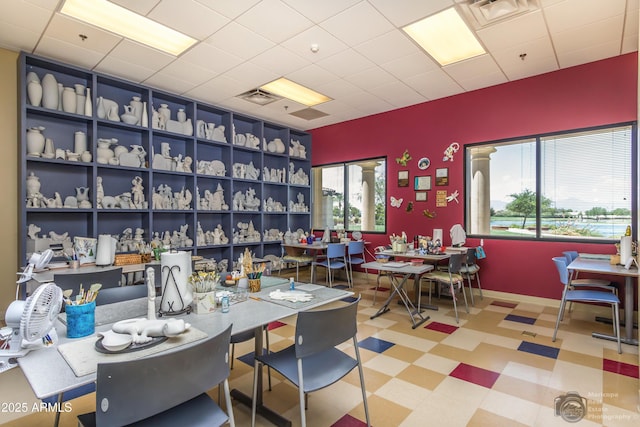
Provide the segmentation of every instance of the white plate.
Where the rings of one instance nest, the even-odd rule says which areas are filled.
[[[428,158],[424,157],[418,161],[418,168],[422,170],[426,170],[430,165],[430,161]]]

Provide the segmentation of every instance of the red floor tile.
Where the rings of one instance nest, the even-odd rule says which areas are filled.
[[[450,376],[469,382],[488,388],[491,388],[498,378],[500,374],[495,372],[461,363],[451,372]]]
[[[432,330],[448,334],[450,334],[454,332],[458,329],[458,327],[450,325],[437,322],[434,321],[424,327],[426,329]]]
[[[605,371],[627,376],[634,378],[639,378],[639,366],[607,359],[603,359],[603,370]]]

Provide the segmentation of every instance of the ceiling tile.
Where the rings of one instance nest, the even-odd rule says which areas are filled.
[[[478,30],[477,33],[483,45],[490,50],[499,50],[522,44],[533,39],[537,39],[548,36],[548,32],[542,11],[538,10],[531,13],[525,14]],[[510,34],[510,37],[505,37],[504,34]]]
[[[111,2],[119,5],[141,15],[145,16],[155,7],[162,1],[160,0],[110,0]]]
[[[223,74],[234,78],[245,86],[245,88],[242,92],[256,88],[274,80],[281,76],[265,69],[251,62],[245,62],[233,68],[225,73]]]
[[[29,30],[22,26],[10,24],[5,22],[0,22],[0,47],[10,50],[17,51],[33,52],[40,38],[40,32]]]
[[[365,113],[372,113],[375,111],[388,111],[394,108],[392,105],[370,93],[362,91],[364,92],[358,92],[344,97],[344,103],[352,106]]]
[[[184,93],[193,88],[193,84],[186,80],[180,79],[166,73],[158,72],[144,81],[144,84],[167,92],[174,93],[179,95]]]
[[[0,21],[3,25],[6,23],[24,28],[27,30],[37,32],[42,32],[46,27],[53,14],[51,9],[23,1],[12,1],[9,7],[3,7]]]
[[[370,87],[386,84],[396,80],[390,73],[378,67],[373,67],[368,69],[345,77],[346,80],[361,88],[366,89]]]
[[[624,15],[626,0],[566,0],[546,7],[544,13],[550,32],[555,33],[586,25],[595,22],[618,15]]]
[[[580,49],[558,54],[558,59],[561,67],[563,68],[570,67],[614,56],[618,54],[620,48],[620,44],[617,40],[616,42],[605,43],[594,45]]]
[[[497,50],[493,52],[492,56],[509,80],[515,80],[535,75],[557,70],[559,68],[553,48],[549,38],[545,37],[503,50]],[[525,54],[524,59],[519,56]]]
[[[342,77],[368,69],[376,65],[359,53],[352,49],[347,49],[318,62],[317,65],[325,69],[339,77]]]
[[[186,94],[200,100],[205,100],[213,104],[217,104],[224,100],[235,96],[245,91],[246,91],[246,85],[227,75],[220,75],[199,86],[188,91]]]
[[[618,54],[622,35],[623,16],[619,15],[612,18],[605,19],[591,24],[573,28],[569,30],[553,33],[552,37],[555,48],[558,55],[572,51],[577,50],[597,44],[608,43],[618,43],[618,47],[610,56]]]
[[[191,87],[196,87],[214,77],[216,75],[210,69],[199,66],[182,58],[177,59],[163,68],[162,73],[191,83]]]
[[[175,60],[174,56],[168,54],[144,45],[131,41],[127,39],[123,39],[107,56],[105,59],[112,58],[118,59],[125,63],[136,64],[142,65],[143,67],[158,70]],[[126,68],[123,72],[126,72]]]
[[[198,2],[223,15],[230,19],[234,19],[242,14],[261,1],[259,0],[195,0]]]
[[[220,49],[206,42],[200,42],[191,49],[183,54],[180,58],[189,62],[209,70],[213,74],[218,74],[226,71],[238,65],[242,62],[242,59],[234,55],[226,50]]]
[[[415,75],[421,74],[429,70],[439,69],[439,66],[432,59],[422,52],[420,51],[397,58],[390,61],[381,62],[380,66],[384,69],[389,72],[397,78],[401,80]]]
[[[42,38],[34,52],[35,54],[52,58],[56,58],[61,61],[85,68],[89,69],[93,69],[103,57],[103,53],[84,48],[75,44],[69,43],[65,41],[50,37],[46,37]]]
[[[157,72],[156,69],[148,68],[136,62],[132,62],[115,57],[111,55],[104,58],[94,69],[96,71],[105,74],[117,77],[137,83],[143,82]]]
[[[397,108],[405,107],[427,101],[424,96],[420,94],[410,87],[399,81],[395,80],[394,81],[378,86],[369,88],[368,91]]]
[[[330,97],[334,100],[341,98],[345,95],[360,91],[360,88],[347,81],[343,79],[337,79],[327,83],[317,86],[316,90]]]
[[[444,67],[445,71],[461,86],[468,91],[499,84],[507,81],[506,77],[499,68],[491,56],[487,55],[484,55]]]
[[[342,42],[328,32],[316,25],[289,39],[281,44],[284,47],[311,62],[317,62],[329,57],[348,48],[346,44]],[[311,44],[316,44],[318,48],[317,53],[311,50]]]
[[[393,29],[392,24],[378,12],[367,2],[363,1],[321,23],[321,27],[328,31],[336,37],[352,47],[374,38]]]
[[[433,100],[450,96],[464,92],[464,89],[442,70],[438,69],[414,76],[404,80],[404,83],[408,85],[424,96],[429,100]]]
[[[303,68],[290,73],[284,76],[298,83],[306,86],[314,90],[321,85],[328,83],[337,79],[337,76],[326,70],[325,69],[314,64],[311,64]]]
[[[279,45],[277,45],[253,58],[251,62],[263,68],[271,71],[279,76],[283,76],[291,72],[304,67],[311,63],[307,60],[302,58],[291,51]]]
[[[192,37],[198,40],[203,40],[229,22],[229,19],[205,6],[193,0],[169,1],[166,0],[159,3],[148,15],[148,17],[167,26]]]
[[[362,0],[326,0],[320,1],[298,0],[283,0],[284,2],[315,23],[319,23],[330,17],[335,15],[357,3]]]
[[[355,46],[355,50],[361,53],[372,61],[379,64],[417,52],[422,52],[401,30],[393,30]]]
[[[231,52],[235,55],[243,59],[249,59],[274,46],[274,43],[250,30],[234,22],[231,22],[207,39],[206,42],[221,49]]]
[[[312,22],[280,0],[264,0],[237,18],[236,22],[259,34],[275,43],[280,43],[290,38],[312,26]],[[269,19],[264,19],[267,15]]]
[[[123,38],[114,34],[58,13],[55,13],[47,29],[47,36],[53,38],[75,45],[81,48],[105,54],[114,48]],[[80,35],[86,36],[86,39],[81,38]]]
[[[409,24],[453,6],[454,2],[450,0],[409,1],[385,0],[368,0],[375,8],[383,14],[397,27],[401,27]]]

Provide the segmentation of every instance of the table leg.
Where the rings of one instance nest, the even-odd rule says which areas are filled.
[[[638,346],[638,340],[633,338],[633,328],[634,330],[633,315],[634,300],[633,279],[630,275],[625,278],[625,327],[624,336],[621,336],[621,342],[626,344]],[[607,334],[597,333],[593,332],[592,337],[615,341],[617,337]]]
[[[257,384],[257,396],[256,413],[261,415],[273,424],[282,427],[291,427],[292,425],[291,421],[263,405],[263,396],[262,365],[259,365],[259,368]],[[236,389],[232,389],[230,393],[233,398],[240,403],[250,408],[252,407],[252,397]],[[263,348],[263,328],[261,326],[255,329],[255,336],[254,340],[255,344],[254,349],[256,355],[262,354]]]
[[[393,274],[389,276],[391,284],[394,289],[393,291],[385,303],[370,319],[373,319],[391,310],[388,307],[396,294],[399,296],[406,309],[410,316],[413,326],[413,330],[423,323],[429,320],[430,316],[424,317],[420,312],[420,310],[415,307],[404,289],[404,286],[411,274],[403,275],[402,282],[398,283],[396,278]],[[418,321],[415,320],[417,316]]]

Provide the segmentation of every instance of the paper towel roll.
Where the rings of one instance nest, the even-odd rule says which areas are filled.
[[[433,241],[440,240],[441,243],[444,244],[443,239],[443,230],[441,229],[434,229],[433,232]]]
[[[112,265],[115,259],[116,239],[109,235],[99,235],[97,243],[96,256],[96,265],[101,266]]]
[[[620,264],[625,265],[628,260],[632,257],[632,240],[631,236],[622,236],[620,242]]]
[[[188,283],[188,279],[192,272],[191,265],[191,252],[179,251],[177,252],[166,252],[161,254],[162,293],[160,310],[163,312],[178,312],[186,308],[193,301],[192,291]]]

